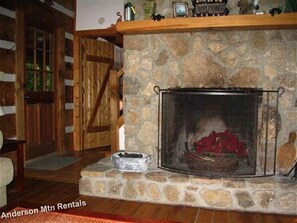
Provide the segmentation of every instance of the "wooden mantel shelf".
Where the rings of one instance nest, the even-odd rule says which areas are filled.
[[[202,30],[210,30],[212,29],[219,30],[223,29],[228,30],[235,29],[239,30],[250,29],[280,29],[297,28],[297,13],[281,13],[283,14],[272,16],[270,14],[258,15],[231,15],[225,16],[203,17],[199,17],[177,18],[164,19],[160,21],[146,20],[142,20],[119,22],[116,25],[116,31],[124,35],[143,34],[162,33],[185,32],[190,32]]]

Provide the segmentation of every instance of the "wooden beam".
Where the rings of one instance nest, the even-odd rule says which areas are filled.
[[[25,129],[26,131],[25,120],[24,87],[24,73],[25,56],[24,58],[25,52],[25,19],[24,14],[21,9],[18,8],[16,11],[16,29],[17,31],[16,40],[15,69],[16,77],[15,84],[15,88],[16,116],[16,135],[17,139],[21,139],[22,140],[26,139]]]
[[[120,47],[122,47],[123,43],[123,35],[117,32],[115,26],[111,26],[111,27],[105,29],[101,29],[85,30],[75,31],[75,33],[74,34],[80,37],[94,38],[98,38],[100,37]]]
[[[55,31],[55,68],[55,126],[55,140],[56,148],[59,154],[65,153],[65,84],[64,86],[65,78],[65,29],[62,27],[58,27]]]
[[[74,135],[73,139],[74,143],[73,146],[75,151],[81,151],[83,147],[82,142],[83,144],[82,135],[82,115],[81,111],[82,105],[82,88],[81,83],[82,85],[81,77],[82,69],[81,71],[82,66],[82,62],[81,58],[82,54],[81,39],[81,37],[74,35],[73,42],[73,78],[74,82],[73,93],[74,100],[73,98],[74,104]]]

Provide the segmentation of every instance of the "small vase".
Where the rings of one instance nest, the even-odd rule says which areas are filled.
[[[151,19],[152,16],[155,15],[156,8],[156,4],[154,0],[147,0],[143,5],[144,15],[144,19]]]

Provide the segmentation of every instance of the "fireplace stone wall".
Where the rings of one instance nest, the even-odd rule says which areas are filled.
[[[156,165],[157,153],[156,147],[158,138],[157,134],[158,118],[158,97],[153,89],[156,84],[162,89],[180,87],[211,87],[215,88],[234,87],[242,87],[261,88],[267,90],[275,90],[280,87],[284,88],[285,92],[280,99],[279,112],[281,123],[278,139],[279,145],[287,142],[289,131],[296,131],[296,123],[297,111],[296,107],[297,77],[297,39],[296,30],[252,30],[248,31],[216,31],[185,33],[157,34],[124,36],[124,106],[126,151],[137,151],[152,154],[155,162],[151,165]],[[271,129],[271,133],[275,130]]]

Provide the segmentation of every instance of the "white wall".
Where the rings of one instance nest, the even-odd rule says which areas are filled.
[[[124,0],[76,0],[77,5],[76,8],[76,30],[81,30],[100,29],[107,28],[111,26],[111,24],[115,24],[118,18],[120,18],[116,15],[119,11],[123,17],[124,5]]]

